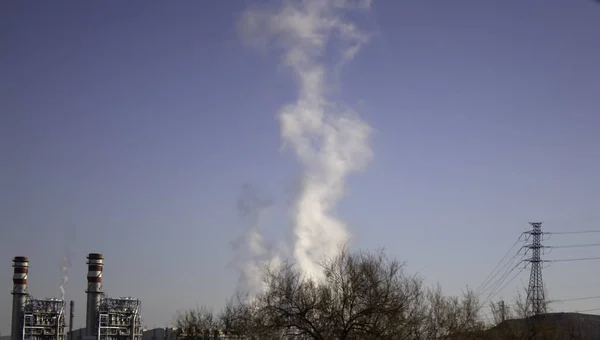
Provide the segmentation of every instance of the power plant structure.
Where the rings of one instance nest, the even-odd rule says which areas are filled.
[[[88,273],[87,278],[87,299],[85,336],[76,338],[79,340],[141,340],[143,331],[141,313],[141,300],[129,297],[110,298],[106,296],[102,289],[102,274],[104,263],[104,255],[96,253],[92,253],[87,256]],[[70,302],[69,329],[69,338],[66,337],[66,304],[64,300],[52,298],[44,299],[33,299],[29,294],[27,288],[27,280],[29,269],[29,258],[22,256],[18,256],[13,259],[14,272],[13,277],[13,300],[11,334],[11,340],[77,340],[73,336],[74,302]]]
[[[34,299],[29,295],[27,287],[27,282],[29,267],[29,258],[22,256],[18,256],[13,259],[13,266],[14,270],[13,279],[13,300],[11,334],[11,340],[65,340],[65,329],[66,325],[65,314],[65,302],[61,299]]]
[[[104,255],[97,253],[90,253],[87,258],[88,269],[87,280],[86,335],[86,339],[109,340],[141,340],[143,332],[141,314],[141,300],[129,297],[111,298],[106,296],[102,289],[102,275],[104,264]]]

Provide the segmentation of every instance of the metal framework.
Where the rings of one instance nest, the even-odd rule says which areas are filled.
[[[23,340],[66,340],[65,333],[66,326],[65,313],[65,302],[60,299],[36,299],[28,298],[24,307],[24,311],[22,317],[23,333]]]
[[[98,313],[98,325],[97,340],[141,340],[143,331],[141,317],[141,300],[129,297],[113,298],[103,297],[100,302]]]
[[[543,233],[541,228],[542,222],[529,222],[533,229],[527,232],[532,236],[532,242],[527,246],[532,252],[532,257],[528,260],[531,264],[531,268],[529,284],[527,292],[527,309],[530,316],[534,316],[544,314],[547,312],[545,297],[544,286],[542,276],[542,269],[543,261],[541,258],[541,254],[543,246],[542,241]]]

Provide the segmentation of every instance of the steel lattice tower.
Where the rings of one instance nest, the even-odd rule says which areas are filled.
[[[527,292],[527,309],[529,316],[534,316],[546,313],[546,305],[542,273],[543,260],[541,258],[541,254],[543,246],[542,241],[543,234],[541,227],[542,222],[529,222],[533,229],[527,232],[532,238],[532,242],[526,246],[532,251],[532,257],[527,261],[531,263],[531,268],[529,284]]]

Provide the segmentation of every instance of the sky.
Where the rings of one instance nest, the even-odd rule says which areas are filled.
[[[259,189],[274,204],[262,221],[265,241],[290,244],[295,223],[290,217],[299,181],[309,170],[289,147],[285,148],[278,113],[301,95],[293,73],[282,60],[281,49],[252,47],[239,24],[252,1],[107,1],[92,3],[72,1],[35,2],[20,1],[2,2],[0,13],[0,159],[0,211],[2,230],[0,241],[0,307],[0,333],[10,333],[12,256],[30,257],[29,290],[33,297],[60,297],[61,262],[67,248],[72,257],[65,297],[76,302],[75,328],[85,325],[86,253],[101,252],[105,257],[103,284],[107,295],[140,297],[146,327],[163,327],[172,322],[175,311],[204,304],[219,309],[236,290],[239,274],[233,244],[250,222],[240,216],[235,202],[246,184]],[[439,282],[447,294],[459,294],[465,286],[477,287],[532,221],[542,221],[546,231],[596,230],[600,228],[600,65],[600,5],[588,0],[412,1],[374,0],[370,9],[343,16],[371,38],[338,72],[330,101],[353,108],[370,128],[370,160],[345,177],[345,194],[332,211],[346,226],[355,249],[383,249],[406,264],[406,271],[423,275],[429,285]],[[543,273],[550,300],[599,295],[600,277],[594,261],[550,263]],[[546,245],[600,243],[600,234],[552,235]],[[600,248],[553,249],[545,258],[560,259],[600,256]],[[494,299],[510,300],[529,279],[526,269]],[[598,299],[552,304],[558,311],[597,308]]]

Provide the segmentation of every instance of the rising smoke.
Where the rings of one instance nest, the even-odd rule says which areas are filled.
[[[344,15],[350,10],[368,10],[372,1],[328,0],[283,0],[277,9],[250,10],[246,12],[241,23],[242,31],[250,43],[258,44],[262,47],[273,47],[281,53],[282,64],[292,71],[298,83],[298,96],[297,101],[282,108],[279,113],[280,131],[284,145],[292,149],[303,169],[302,184],[295,201],[292,216],[295,239],[294,256],[297,263],[306,274],[318,279],[323,276],[319,262],[332,255],[349,240],[349,233],[344,223],[333,215],[333,210],[343,195],[346,178],[350,173],[362,170],[373,155],[369,142],[371,127],[352,110],[331,100],[329,96],[334,88],[335,75],[343,63],[353,58],[369,38],[359,31],[355,24],[345,19]]]
[[[71,268],[72,259],[74,256],[70,249],[71,249],[70,245],[74,244],[76,237],[76,228],[73,224],[69,227],[66,227],[64,231],[65,235],[64,251],[61,260],[60,268],[61,272],[61,283],[60,285],[61,299],[64,300],[66,294],[65,289],[68,279],[68,273],[70,266]]]
[[[240,279],[239,283],[241,290],[250,296],[254,296],[262,290],[263,286],[262,278],[266,266],[278,263],[278,257],[274,248],[265,241],[262,235],[262,230],[264,217],[268,210],[273,204],[272,200],[264,198],[255,187],[245,184],[237,200],[237,209],[240,216],[244,221],[246,225],[244,232],[233,244],[236,251],[236,258],[234,262],[240,272]]]
[[[68,279],[68,271],[71,265],[71,252],[67,249],[62,259],[61,264],[61,274],[62,278],[60,286],[61,295],[61,299],[64,300],[65,298],[65,287],[67,283]]]

